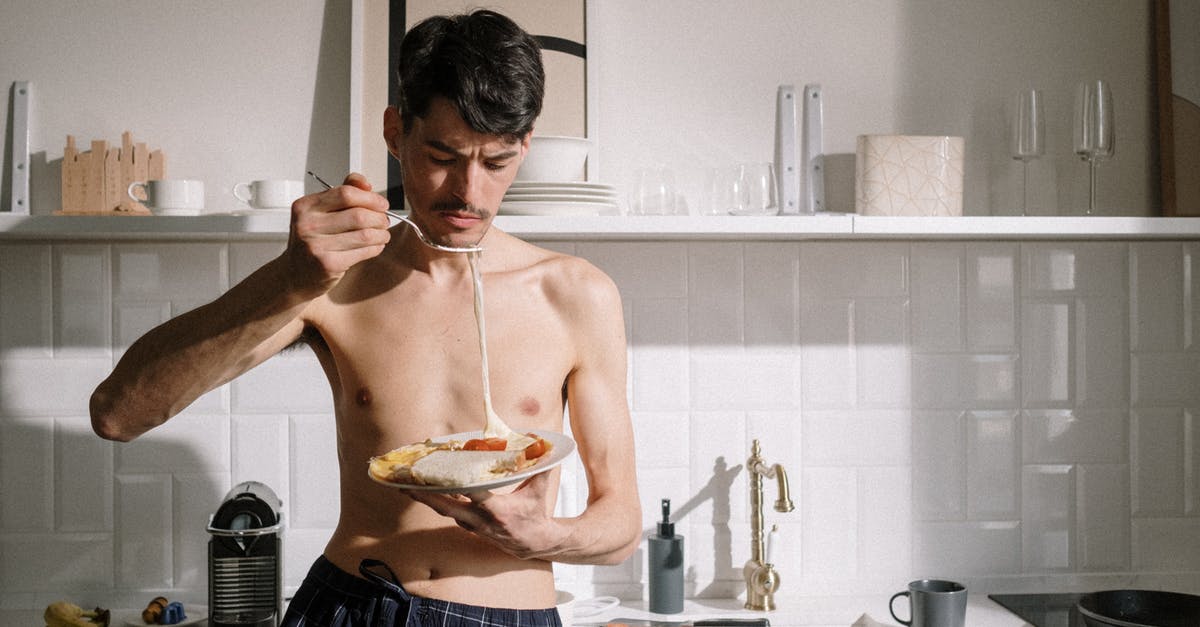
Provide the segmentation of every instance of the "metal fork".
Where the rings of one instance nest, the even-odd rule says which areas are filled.
[[[398,212],[389,209],[385,211],[389,216],[410,226],[422,242],[426,245],[434,249],[446,252],[463,253],[479,252],[483,250],[480,246],[459,247],[442,245],[430,240],[416,224],[406,216]],[[331,189],[332,186],[312,171],[306,172],[327,189]]]

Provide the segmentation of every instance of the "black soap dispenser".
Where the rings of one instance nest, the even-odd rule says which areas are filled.
[[[676,614],[682,612],[684,595],[683,591],[684,571],[683,563],[684,537],[675,534],[674,524],[670,522],[670,499],[662,499],[662,520],[658,524],[657,534],[650,537],[648,541],[649,581],[649,611],[661,614]]]

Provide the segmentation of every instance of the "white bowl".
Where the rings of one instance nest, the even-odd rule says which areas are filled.
[[[562,136],[535,136],[531,140],[531,147],[516,176],[517,181],[566,182],[584,181],[586,177],[585,164],[592,145],[592,141],[586,138]]]

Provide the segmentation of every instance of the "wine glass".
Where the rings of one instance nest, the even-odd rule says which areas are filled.
[[[1101,79],[1079,84],[1076,101],[1076,115],[1074,127],[1074,152],[1089,163],[1089,202],[1087,215],[1092,215],[1095,209],[1096,191],[1096,170],[1098,162],[1112,157],[1114,150],[1114,116],[1111,91],[1107,83]]]
[[[1027,215],[1027,198],[1029,162],[1044,155],[1045,151],[1044,141],[1045,133],[1045,125],[1043,99],[1040,90],[1030,89],[1022,92],[1017,97],[1011,125],[1010,150],[1013,159],[1021,161],[1023,169],[1022,197],[1021,204],[1022,216]]]

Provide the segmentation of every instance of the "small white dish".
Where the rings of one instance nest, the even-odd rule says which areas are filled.
[[[536,463],[528,468],[504,477],[458,487],[434,486],[415,484],[406,484],[382,480],[376,477],[368,471],[368,476],[375,482],[392,488],[450,494],[484,491],[509,485],[549,470],[561,464],[575,449],[575,443],[569,436],[557,432],[538,430],[530,431],[550,443],[550,451],[538,459]],[[473,431],[429,438],[436,443],[451,440],[467,440],[482,437],[482,431]]]
[[[200,210],[196,209],[174,209],[156,208],[152,210],[152,214],[158,216],[196,216],[200,215]]]
[[[530,149],[518,170],[516,180],[533,180],[576,181],[586,178],[585,164],[593,143],[590,139],[581,137],[532,135]]]

